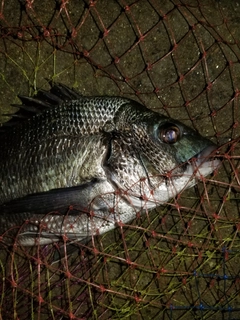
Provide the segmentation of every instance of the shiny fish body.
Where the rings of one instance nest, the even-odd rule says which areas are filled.
[[[63,85],[57,84],[51,88],[50,92],[40,91],[35,98],[21,97],[22,103],[20,112],[16,114],[17,118],[22,117],[16,123],[12,120],[4,126],[0,138],[0,235],[8,229],[23,226],[19,232],[18,241],[23,245],[43,244],[57,241],[64,235],[73,240],[82,240],[94,235],[103,233],[116,227],[120,222],[127,223],[135,217],[137,212],[153,208],[169,200],[182,190],[195,184],[198,177],[209,175],[218,165],[218,161],[207,157],[217,148],[213,143],[179,122],[152,111],[132,100],[119,97],[84,97]],[[11,243],[11,232],[5,235],[6,242]]]

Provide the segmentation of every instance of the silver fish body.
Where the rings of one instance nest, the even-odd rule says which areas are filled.
[[[12,119],[0,135],[0,235],[8,229],[23,226],[18,232],[18,241],[23,245],[43,244],[57,241],[63,236],[75,240],[83,240],[91,236],[104,233],[122,223],[126,223],[132,220],[138,212],[154,208],[166,202],[185,188],[193,186],[199,177],[208,175],[218,166],[219,161],[208,157],[217,148],[213,143],[181,123],[150,110],[138,103],[129,99],[118,97],[84,97],[63,85],[57,84],[51,88],[50,92],[40,91],[35,98],[21,97],[22,103],[20,113],[15,116],[24,118],[14,124]],[[11,233],[5,236],[7,242],[11,242]]]

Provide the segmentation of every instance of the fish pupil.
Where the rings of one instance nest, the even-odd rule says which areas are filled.
[[[172,144],[178,141],[178,140],[180,136],[180,131],[178,127],[173,125],[168,125],[163,127],[160,132],[160,137],[163,142],[168,144]]]

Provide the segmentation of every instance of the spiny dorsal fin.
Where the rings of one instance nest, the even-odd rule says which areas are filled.
[[[34,115],[40,113],[44,112],[45,110],[58,105],[61,105],[64,101],[81,99],[82,95],[78,93],[73,89],[71,89],[64,85],[60,83],[54,83],[48,82],[51,86],[50,91],[43,90],[39,90],[35,96],[31,97],[20,95],[18,96],[22,103],[23,104],[13,104],[11,105],[20,109],[14,114],[4,114],[4,116],[9,116],[13,118],[3,124],[0,130],[0,132],[4,132],[8,128],[17,125],[18,123],[30,118]]]
[[[63,84],[58,83],[54,83],[51,88],[50,91],[50,92],[64,101],[69,100],[76,100],[82,97],[83,96],[74,89],[75,88],[71,89]]]

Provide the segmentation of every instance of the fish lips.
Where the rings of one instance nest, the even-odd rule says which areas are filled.
[[[220,163],[220,161],[216,156],[218,152],[217,149],[217,145],[213,144],[206,147],[200,152],[192,158],[191,159],[187,161],[188,166],[187,171],[191,174],[197,175],[195,176],[197,177],[204,177],[211,173],[219,167]]]
[[[217,151],[217,146],[215,145],[210,145],[205,148],[193,158],[196,158],[198,163],[200,164],[206,161],[212,161],[209,159],[215,159]]]

